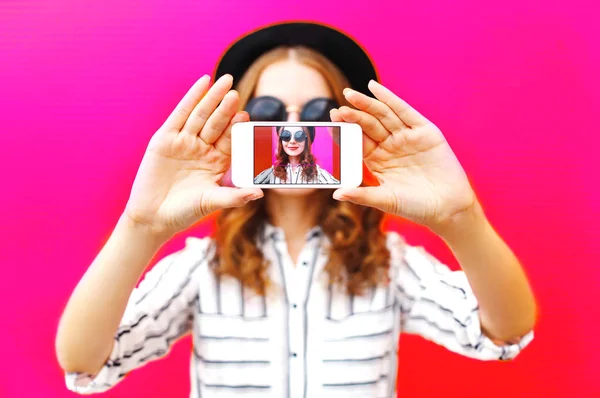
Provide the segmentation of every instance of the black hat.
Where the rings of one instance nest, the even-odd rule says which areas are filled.
[[[327,58],[341,70],[348,80],[352,88],[358,91],[372,96],[367,86],[370,79],[378,80],[378,76],[373,63],[364,49],[353,39],[346,34],[334,28],[319,23],[303,22],[283,22],[263,27],[249,33],[237,40],[225,51],[215,69],[214,80],[228,73],[232,75],[235,81],[239,80],[250,66],[264,53],[281,46],[304,46],[315,50]]]

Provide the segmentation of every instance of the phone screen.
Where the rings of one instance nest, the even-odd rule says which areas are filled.
[[[340,152],[340,126],[283,126],[273,125],[271,126],[254,126],[254,184],[275,184],[290,185],[301,184],[340,185],[341,177]]]

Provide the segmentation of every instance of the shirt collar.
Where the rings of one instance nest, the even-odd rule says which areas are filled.
[[[283,229],[279,227],[274,226],[269,222],[265,220],[264,227],[263,238],[266,240],[274,240],[276,241],[285,240],[285,235]],[[321,236],[323,233],[322,228],[318,225],[312,228],[307,232],[305,236],[305,240],[308,241],[315,237]]]

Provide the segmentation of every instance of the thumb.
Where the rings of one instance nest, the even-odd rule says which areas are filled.
[[[221,187],[217,187],[205,193],[201,204],[202,210],[202,214],[208,214],[221,209],[245,206],[249,201],[258,199],[264,196],[262,190],[257,188],[243,188]]]
[[[342,188],[336,190],[333,194],[333,198],[340,201],[349,201],[356,204],[366,206],[377,208],[385,212],[389,212],[393,208],[394,198],[393,194],[390,191],[386,190],[380,186],[374,187]]]

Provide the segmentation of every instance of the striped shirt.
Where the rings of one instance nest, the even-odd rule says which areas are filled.
[[[120,382],[127,373],[167,354],[173,343],[181,336],[192,333],[194,346],[190,360],[191,398],[232,397],[237,396],[302,398],[311,397],[394,397],[399,332],[418,334],[459,354],[482,360],[506,360],[514,358],[533,338],[532,331],[513,344],[499,345],[482,334],[477,302],[463,272],[450,270],[420,247],[409,246],[396,232],[387,232],[387,246],[391,252],[390,283],[372,289],[363,296],[350,296],[336,287],[329,287],[323,267],[327,260],[327,238],[318,226],[309,232],[297,263],[293,264],[281,229],[268,225],[260,242],[265,257],[271,264],[267,272],[273,284],[266,297],[257,295],[230,277],[216,278],[207,261],[214,249],[209,238],[188,238],[184,249],[164,257],[148,273],[132,294],[115,337],[114,347],[106,363],[97,375],[66,374],[67,388],[80,393],[102,392]]]
[[[317,174],[313,179],[308,180],[302,176],[302,168],[298,166],[293,167],[292,165],[288,164],[286,165],[287,179],[288,180],[284,181],[274,175],[274,167],[269,168],[264,170],[255,177],[254,182],[256,184],[340,184],[339,180],[335,179],[331,174],[317,165]]]

